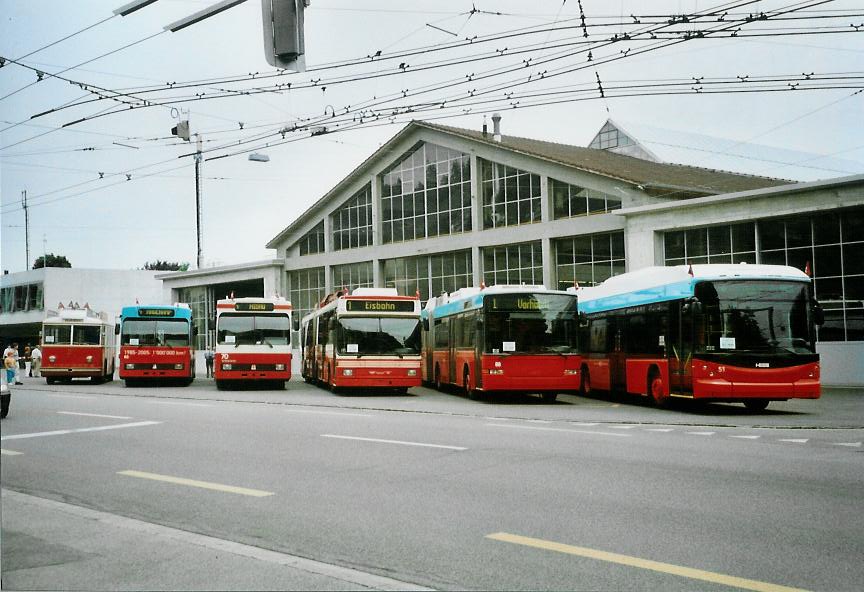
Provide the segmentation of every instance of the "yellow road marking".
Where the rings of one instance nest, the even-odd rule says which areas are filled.
[[[257,497],[267,497],[275,494],[271,492],[208,482],[145,472],[131,470],[119,471],[118,474],[127,476],[166,482],[219,491]]]
[[[23,455],[23,453],[21,452],[5,449],[0,449],[0,455],[14,456],[17,455]]]
[[[614,553],[608,552],[506,533],[494,533],[485,536],[489,539],[537,548],[640,568],[673,575],[759,592],[806,592],[801,589],[716,573]]]

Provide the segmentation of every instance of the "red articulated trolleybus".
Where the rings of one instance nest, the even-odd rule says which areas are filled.
[[[578,390],[581,361],[577,340],[579,318],[576,294],[529,285],[499,285],[486,288],[465,288],[429,300],[423,312],[423,378],[440,389],[444,385],[452,385],[462,389],[472,399],[497,392],[538,393],[547,401],[554,401],[559,393]]]
[[[246,383],[272,384],[281,391],[291,376],[291,324],[292,306],[290,302],[280,297],[268,298],[245,297],[236,299],[232,298],[217,301],[216,314],[216,327],[217,341],[215,350],[214,371],[216,386],[220,390]]]
[[[741,402],[750,410],[764,410],[771,401],[805,398],[815,399],[820,397],[819,355],[815,352],[815,324],[822,323],[823,313],[813,297],[810,277],[798,269],[785,266],[736,264],[707,264],[690,266],[654,267],[616,276],[595,287],[578,289],[580,308],[587,320],[582,338],[585,355],[580,390],[584,393],[596,389],[619,391],[651,397],[658,406],[665,406],[673,397],[724,402]]]
[[[195,333],[190,305],[182,303],[172,305],[137,305],[124,307],[121,311],[119,328],[120,342],[120,353],[119,376],[129,386],[157,382],[178,382],[183,385],[191,385],[195,376],[195,357],[193,339]]]
[[[43,356],[41,373],[46,379],[47,385],[59,382],[70,383],[73,378],[90,378],[93,383],[112,381],[114,377],[116,349],[114,323],[109,320],[107,314],[94,311],[86,304],[82,307],[71,303],[65,307],[61,303],[56,311],[49,311],[42,328]]]
[[[302,319],[303,355],[302,373],[304,380],[325,385],[335,391],[341,389],[370,389],[394,390],[403,394],[411,387],[421,385],[420,368],[420,301],[418,296],[399,296],[395,288],[357,288],[350,295],[340,291],[326,297],[315,311]]]

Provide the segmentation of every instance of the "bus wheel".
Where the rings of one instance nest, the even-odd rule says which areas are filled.
[[[580,396],[587,396],[591,394],[591,384],[590,375],[589,371],[587,367],[583,365],[580,372],[580,387],[579,392]]]
[[[224,391],[222,390],[227,390],[227,385],[224,380],[217,380],[219,379],[215,380],[217,390]]]
[[[555,402],[557,398],[557,393],[553,392],[545,392],[541,395],[544,402],[551,403]]]
[[[667,407],[671,399],[665,390],[665,386],[661,376],[655,369],[649,376],[648,381],[648,393],[657,407]]]
[[[481,399],[481,392],[475,389],[471,389],[470,384],[470,371],[466,368],[463,374],[463,389],[468,398],[475,401]]]
[[[754,411],[762,411],[766,409],[769,404],[769,400],[759,399],[752,399],[750,400],[745,400],[743,403],[745,407],[749,410]]]
[[[105,376],[103,375],[101,376],[92,376],[90,380],[92,384],[103,384],[105,381]]]
[[[277,380],[274,385],[276,390],[285,390],[286,381],[282,380]]]

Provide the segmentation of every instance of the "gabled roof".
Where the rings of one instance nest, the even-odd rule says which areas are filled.
[[[391,151],[394,145],[418,129],[428,129],[502,149],[561,164],[579,170],[623,181],[649,190],[706,195],[743,191],[785,184],[789,181],[681,165],[651,162],[602,150],[519,137],[502,135],[500,142],[494,140],[492,134],[479,131],[420,121],[413,121],[397,133],[287,227],[267,243],[267,248],[275,248],[281,240],[304,223],[312,213],[316,211],[382,157],[392,157]]]

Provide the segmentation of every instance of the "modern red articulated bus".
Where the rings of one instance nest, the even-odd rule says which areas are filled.
[[[585,394],[593,389],[619,391],[650,397],[660,407],[675,398],[742,403],[750,410],[764,410],[770,402],[796,398],[815,399],[820,397],[819,355],[815,352],[815,325],[822,323],[823,313],[813,296],[810,276],[799,270],[788,266],[737,264],[709,264],[648,268],[610,278],[598,286],[578,289],[580,310],[587,315],[582,337],[584,356],[580,390]]]
[[[423,312],[423,378],[439,388],[448,384],[460,389],[470,398],[477,399],[497,393],[533,393],[552,403],[559,393],[574,392],[578,389],[581,363],[577,340],[579,318],[576,294],[528,285],[499,285],[486,288],[465,288],[429,300]]]

